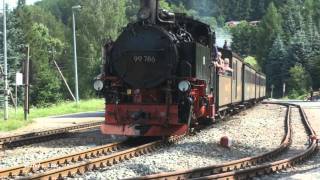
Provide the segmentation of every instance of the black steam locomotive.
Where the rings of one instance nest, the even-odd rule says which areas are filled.
[[[158,0],[140,0],[141,7],[138,15],[138,21],[127,26],[115,42],[110,42],[105,45],[105,56],[104,71],[95,84],[97,90],[103,89],[106,102],[105,124],[100,128],[104,134],[115,134],[133,136],[165,136],[185,134],[191,127],[204,121],[213,121],[218,113],[224,110],[228,110],[243,102],[264,97],[260,92],[260,87],[264,76],[247,65],[246,71],[244,62],[228,50],[220,49],[223,58],[231,60],[230,67],[236,69],[235,73],[218,74],[218,70],[213,64],[214,58],[217,54],[213,51],[215,42],[215,33],[211,31],[210,26],[180,13],[173,13],[160,9]],[[248,96],[245,98],[244,89],[251,89],[255,88],[255,97]],[[248,80],[248,87],[245,87],[245,79],[247,73],[252,79],[254,74],[254,86],[252,86],[253,79]],[[259,86],[259,96],[256,97],[256,86]]]

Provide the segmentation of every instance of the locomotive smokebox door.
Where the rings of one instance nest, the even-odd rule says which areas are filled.
[[[171,35],[166,31],[156,26],[142,26],[132,25],[127,28],[118,39],[114,46],[114,50],[112,53],[111,63],[115,72],[128,84],[134,88],[154,88],[172,77],[172,75],[175,71],[178,60],[178,53],[177,48]]]

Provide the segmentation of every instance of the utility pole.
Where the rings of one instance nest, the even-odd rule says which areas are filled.
[[[76,99],[70,88],[68,83],[67,82],[67,81],[64,76],[59,66],[58,65],[58,64],[55,59],[55,54],[56,52],[54,47],[52,47],[51,53],[52,57],[51,62],[52,60],[59,73],[61,77],[69,92],[74,101],[76,101]]]
[[[28,120],[29,108],[29,72],[30,56],[30,47],[31,46],[27,45],[27,58],[24,65],[25,86],[24,99],[24,120]]]
[[[73,6],[72,9],[73,25],[73,35],[74,51],[74,61],[75,77],[75,86],[76,102],[78,105],[79,101],[79,97],[78,80],[78,76],[77,59],[77,53],[76,36],[76,25],[75,14],[75,10],[80,9],[81,9],[81,6],[79,5],[75,6]]]
[[[8,120],[9,117],[8,112],[8,104],[9,90],[8,79],[8,75],[7,52],[7,35],[6,18],[6,7],[5,0],[3,0],[3,33],[4,39],[3,43],[4,47],[4,84],[5,88],[4,93],[4,120]]]
[[[284,98],[285,97],[286,87],[286,83],[283,83],[283,93],[282,97]]]
[[[17,115],[18,98],[18,86],[24,85],[23,84],[23,74],[19,72],[16,72],[16,76],[15,81],[16,82],[15,85],[15,114]]]
[[[271,88],[271,98],[273,98],[274,85],[272,83]]]
[[[54,63],[61,77],[69,92],[74,101],[76,101],[76,99],[73,94],[67,82],[67,81],[64,76],[60,68],[55,60],[53,60]]]

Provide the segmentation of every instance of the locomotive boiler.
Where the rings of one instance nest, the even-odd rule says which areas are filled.
[[[110,134],[132,136],[162,136],[181,135],[187,133],[193,126],[203,123],[213,122],[216,116],[220,114],[219,108],[226,111],[235,106],[231,98],[230,103],[223,104],[219,103],[219,99],[226,99],[218,94],[223,94],[219,86],[224,87],[219,80],[220,76],[212,63],[216,54],[212,50],[215,43],[215,33],[211,31],[210,26],[180,13],[171,13],[160,8],[158,0],[141,0],[137,22],[128,24],[115,42],[109,41],[104,47],[104,59],[103,72],[95,82],[95,89],[103,91],[106,103],[105,114],[105,122],[101,127],[102,134]],[[224,58],[228,58],[232,61],[236,59],[231,51],[220,49]],[[232,72],[230,81],[232,89],[233,76]],[[242,95],[238,97],[243,101]],[[239,81],[245,81],[241,77]]]

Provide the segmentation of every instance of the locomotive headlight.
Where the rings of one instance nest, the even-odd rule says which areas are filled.
[[[186,92],[190,90],[191,88],[191,83],[188,81],[181,81],[178,85],[179,90],[182,92]]]
[[[98,79],[99,80],[95,80],[94,83],[94,89],[97,91],[101,91],[102,90],[104,86],[103,81]]]

